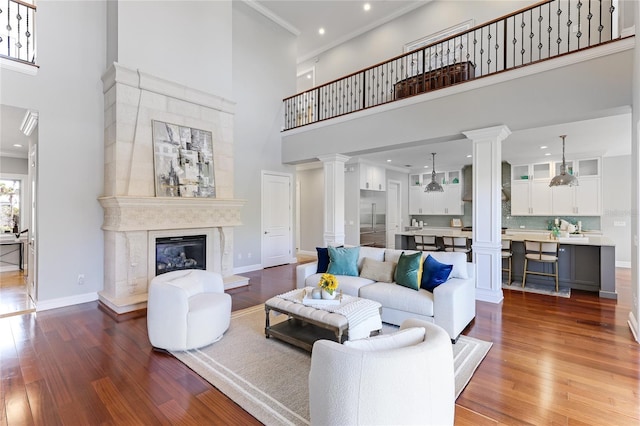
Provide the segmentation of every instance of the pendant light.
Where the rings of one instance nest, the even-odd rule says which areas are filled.
[[[578,181],[576,177],[571,174],[566,174],[565,149],[565,141],[566,135],[561,135],[560,138],[562,138],[562,161],[560,174],[559,174],[552,178],[549,185],[550,187],[559,186],[571,186],[578,185]]]
[[[442,186],[436,181],[435,160],[435,153],[432,153],[432,163],[433,167],[432,172],[432,179],[430,183],[426,186],[425,191],[426,192],[443,192],[444,190]]]

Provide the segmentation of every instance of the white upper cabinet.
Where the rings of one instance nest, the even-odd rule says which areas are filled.
[[[409,214],[414,215],[462,215],[464,211],[462,199],[462,174],[460,170],[455,171],[436,172],[436,181],[442,185],[444,190],[443,192],[434,192],[428,193],[424,192],[424,188],[431,182],[432,178],[431,173],[413,174],[409,174]]]
[[[552,200],[550,191],[548,185],[553,173],[553,163],[539,163],[535,164],[519,165],[512,166],[511,201],[511,216],[548,215],[552,214]]]
[[[548,187],[548,184],[553,177],[561,172],[561,162],[520,165],[511,166],[512,175],[511,208],[511,216],[532,216],[561,215],[584,216],[600,216],[602,211],[601,191],[600,162],[599,158],[574,160],[566,162],[566,172],[577,176],[579,184],[575,186]]]
[[[570,187],[566,186],[555,187],[551,188],[553,201],[553,215],[560,215],[589,216],[600,216],[602,213],[602,199],[600,169],[600,158],[593,159],[583,159],[570,162],[566,162],[566,172],[574,175],[578,177],[578,185]],[[555,163],[555,174],[561,173],[561,162]]]
[[[383,167],[364,163],[360,163],[359,167],[360,169],[360,189],[379,191],[386,191],[386,169]]]

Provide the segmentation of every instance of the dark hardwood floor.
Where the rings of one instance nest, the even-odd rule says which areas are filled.
[[[477,302],[477,317],[464,334],[493,342],[493,347],[457,401],[456,425],[538,424],[577,425],[636,425],[640,423],[640,347],[634,340],[626,324],[630,300],[630,270],[616,270],[619,301],[603,300],[592,294],[574,291],[570,300],[505,290],[505,301],[499,305]],[[100,310],[96,302],[0,319],[0,373],[1,377],[0,424],[18,425],[173,424],[259,424],[255,419],[170,355],[152,350],[147,338],[145,316],[118,322]],[[242,274],[251,278],[249,287],[231,291],[234,310],[250,307],[295,286],[295,264]]]

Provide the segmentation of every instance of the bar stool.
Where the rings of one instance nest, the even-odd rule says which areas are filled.
[[[422,251],[438,251],[439,249],[436,244],[436,237],[431,235],[414,235],[415,242],[417,250]]]
[[[558,292],[558,256],[559,242],[530,241],[524,240],[525,252],[524,270],[522,286],[524,289],[527,274],[532,274],[546,276],[551,276],[555,278],[555,284],[556,292]],[[535,262],[553,264],[554,266],[554,272],[552,273],[531,271],[528,270],[528,262]]]
[[[444,251],[453,252],[463,252],[467,254],[467,258],[470,263],[471,260],[471,253],[470,240],[465,237],[455,237],[443,236]]]
[[[508,272],[508,280],[507,285],[511,285],[512,265],[512,246],[511,248],[512,241],[509,239],[502,239],[502,249],[501,254],[503,262],[503,267],[505,258],[508,262],[508,268],[502,268],[502,271]]]

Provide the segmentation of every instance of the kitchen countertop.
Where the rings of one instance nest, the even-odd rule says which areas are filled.
[[[614,241],[598,232],[583,232],[583,237],[559,237],[558,240],[561,244],[599,246],[615,246]],[[551,231],[540,230],[507,229],[505,233],[502,235],[502,239],[508,239],[521,242],[525,240],[540,241],[550,241]],[[443,227],[426,227],[420,230],[400,232],[397,235],[411,236],[416,235],[456,236],[472,238],[472,231],[463,231],[459,228]]]

